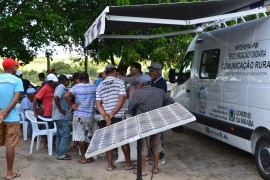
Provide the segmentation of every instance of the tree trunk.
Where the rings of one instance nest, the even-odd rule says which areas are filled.
[[[50,72],[50,56],[47,52],[46,54],[47,62],[47,72]]]

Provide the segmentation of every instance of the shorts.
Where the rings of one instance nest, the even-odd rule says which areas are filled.
[[[106,121],[104,120],[102,120],[98,122],[99,126],[100,129],[106,127],[107,125],[106,126]],[[123,120],[122,118],[114,118],[114,116],[111,120],[111,124],[114,124],[119,122]]]
[[[73,141],[86,142],[90,143],[91,140],[94,132],[92,125],[92,118],[86,118],[74,116],[73,119]]]
[[[161,137],[160,139],[161,134],[159,133],[157,134],[152,135],[149,137],[145,137],[147,138],[142,139],[142,155],[147,156],[148,154],[148,147],[150,141],[150,145],[153,153],[158,152],[160,153],[163,149],[161,143]]]
[[[21,145],[20,130],[20,122],[2,122],[0,125],[0,146],[2,146],[6,145],[6,147],[10,147],[12,148]]]

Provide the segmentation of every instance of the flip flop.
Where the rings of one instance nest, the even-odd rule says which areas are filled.
[[[158,170],[153,170],[155,169],[152,170],[153,174],[159,174],[159,167]]]
[[[78,162],[82,164],[87,164],[88,163],[86,159],[86,161],[80,159]]]
[[[131,167],[125,167],[125,170],[130,170],[137,169],[137,167],[134,163]]]
[[[65,154],[65,157],[63,158],[57,158],[57,160],[71,160],[73,158],[69,155]]]
[[[141,174],[143,175],[141,176],[147,176],[147,173],[145,172]],[[137,175],[137,171],[133,171],[133,174]]]
[[[9,180],[14,179],[21,176],[21,174],[15,172],[14,176],[10,177],[6,177],[3,179]]]
[[[94,161],[94,158],[88,158],[87,161],[87,163],[90,163]]]
[[[111,168],[106,168],[107,171],[112,171],[116,169],[118,167],[114,166]]]

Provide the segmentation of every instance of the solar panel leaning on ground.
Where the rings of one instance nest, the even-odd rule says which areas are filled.
[[[87,158],[92,157],[107,151],[123,145],[154,134],[182,125],[192,122],[196,120],[194,116],[181,105],[179,103],[175,103],[170,105],[147,112],[124,120],[120,122],[106,127],[98,130],[95,132],[85,155]]]

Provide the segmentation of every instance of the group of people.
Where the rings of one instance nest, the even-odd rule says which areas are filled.
[[[70,89],[67,89],[71,81],[64,75],[57,76],[52,73],[48,74],[46,82],[42,74],[40,79],[44,82],[41,88],[38,92],[33,88],[30,87],[25,91],[27,95],[21,103],[21,112],[29,109],[33,110],[36,117],[40,114],[39,109],[39,100],[43,105],[42,116],[46,118],[50,118],[55,122],[57,127],[56,146],[56,158],[59,160],[70,160],[73,158],[67,153],[71,145],[70,126],[68,121],[72,118],[72,140],[76,142],[80,148],[81,156],[79,162],[83,164],[93,162],[93,158],[86,159],[85,154],[94,132],[93,121],[96,111],[101,114],[102,119],[99,123],[99,129],[121,121],[125,118],[124,101],[129,98],[128,112],[133,116],[153,110],[173,103],[173,101],[167,94],[167,87],[166,82],[161,74],[162,68],[161,64],[153,62],[148,68],[149,74],[142,74],[140,63],[132,63],[130,66],[130,75],[127,77],[119,75],[116,67],[111,64],[107,64],[101,75],[97,85],[89,83],[89,77],[88,73],[73,73],[73,83]],[[22,81],[15,76],[19,63],[10,58],[6,58],[3,62],[4,73],[0,75],[0,146],[6,145],[7,173],[6,179],[11,179],[21,175],[13,171],[14,151],[14,147],[21,145],[20,132],[19,116],[15,106],[19,100],[20,92],[24,91]],[[163,156],[162,135],[158,133],[142,141],[142,175],[146,175],[145,163],[147,154],[152,152],[154,161],[153,173],[159,173],[159,169],[158,165],[160,156]],[[129,143],[122,146],[126,162],[125,169],[128,170],[136,169],[136,165],[131,162]],[[108,165],[107,170],[112,172],[115,168],[113,161],[113,151],[111,150],[106,153]],[[150,141],[151,149],[147,147],[147,141]],[[14,134],[6,133],[12,129]],[[53,123],[49,124],[52,129]]]

